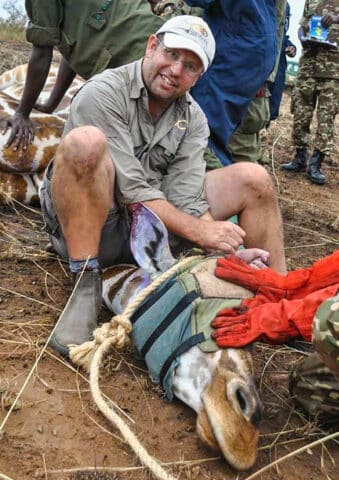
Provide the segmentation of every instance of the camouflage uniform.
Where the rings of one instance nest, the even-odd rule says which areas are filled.
[[[339,422],[339,293],[334,297],[329,299],[322,303],[318,309],[315,316],[313,326],[313,343],[317,352],[310,355],[299,362],[291,373],[290,382],[290,390],[296,402],[312,415],[316,415],[320,421],[327,423]]]
[[[296,85],[292,100],[292,112],[294,116],[294,120],[292,137],[296,149],[307,149],[310,142],[310,126],[314,110],[317,103],[317,111],[318,125],[313,148],[329,156],[333,148],[334,123],[339,97],[339,50],[318,46],[311,48],[305,48],[299,63],[299,67]],[[339,14],[339,8],[337,0],[306,0],[301,26],[308,30],[308,23],[313,15],[323,16],[327,13]],[[328,41],[339,43],[339,24],[334,24],[329,28]]]

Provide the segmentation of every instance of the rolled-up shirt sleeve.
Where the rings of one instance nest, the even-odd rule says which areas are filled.
[[[171,162],[165,175],[162,182],[162,189],[165,193],[168,201],[186,213],[196,216],[200,216],[207,211],[209,207],[205,193],[205,184],[206,164],[204,160],[204,152],[208,142],[209,131],[206,119],[203,113],[196,106],[191,113],[191,117],[186,134],[174,158]]]
[[[60,44],[60,26],[63,16],[62,4],[60,0],[25,0],[25,6],[29,20],[26,29],[26,37],[27,41],[37,46],[54,46]]]
[[[73,100],[69,117],[64,130],[64,135],[73,128],[86,125],[94,125],[103,131],[107,137],[109,150],[115,169],[117,193],[119,202],[127,205],[138,202],[166,198],[162,192],[148,184],[143,167],[134,153],[134,144],[128,121],[128,110],[124,96],[110,85],[106,88],[94,81],[89,81],[78,93]]]

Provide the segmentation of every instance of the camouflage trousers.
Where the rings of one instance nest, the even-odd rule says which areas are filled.
[[[339,80],[332,79],[298,76],[296,85],[293,91],[292,96],[291,111],[294,116],[292,137],[295,148],[308,148],[311,142],[310,130],[313,114],[316,108],[317,118],[317,127],[314,142],[314,148],[320,151],[326,155],[331,155],[333,148],[333,141],[335,118],[337,112],[339,100]]]
[[[290,378],[290,391],[295,401],[306,411],[311,415],[317,417],[322,423],[339,423],[339,293],[336,296],[325,301],[318,309],[313,324],[313,343],[317,353],[314,353],[303,359],[297,364],[291,373]]]

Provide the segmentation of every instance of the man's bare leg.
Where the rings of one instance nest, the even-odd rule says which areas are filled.
[[[114,176],[113,165],[108,152],[106,137],[98,128],[90,126],[85,126],[74,129],[64,138],[57,151],[51,183],[52,196],[64,237],[66,241],[69,256],[73,259],[84,259],[97,256],[101,231],[113,202],[113,194]]]
[[[51,345],[63,355],[68,357],[69,351],[67,347],[71,344],[80,344],[91,339],[93,331],[96,327],[102,299],[102,288],[98,260],[98,254],[101,232],[109,211],[113,204],[113,190],[114,174],[113,165],[108,152],[106,137],[100,130],[93,126],[75,128],[64,138],[58,149],[54,165],[51,186],[53,201],[66,243],[72,267],[76,265],[86,269],[77,273],[74,290],[61,315],[51,340]],[[89,269],[88,259],[90,259],[95,268]]]
[[[262,166],[246,162],[242,162],[209,172],[206,177],[206,193],[212,217],[216,220],[224,220],[235,214],[239,215],[239,225],[246,231],[245,244],[247,248],[257,247],[270,252],[270,266],[282,274],[286,273],[286,264],[284,252],[282,220],[273,183],[270,176]]]

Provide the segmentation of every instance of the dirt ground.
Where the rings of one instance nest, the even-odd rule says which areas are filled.
[[[41,211],[17,205],[0,207],[0,425],[4,426],[0,439],[0,479],[21,480],[37,479],[80,480],[90,479],[133,480],[150,478],[112,426],[97,410],[91,396],[86,374],[65,361],[48,348],[40,358],[51,330],[71,291],[71,279],[66,265],[44,250],[48,240],[43,230]],[[339,441],[330,441],[301,453],[296,450],[334,431],[325,430],[316,421],[308,419],[295,409],[288,392],[288,373],[294,364],[304,353],[299,351],[303,344],[297,343],[292,346],[270,347],[258,343],[253,350],[258,387],[265,406],[258,460],[250,472],[238,474],[214,453],[202,445],[195,430],[195,414],[181,402],[166,403],[159,388],[151,383],[143,365],[135,360],[130,350],[121,354],[114,350],[105,363],[100,384],[103,391],[131,420],[129,424],[147,450],[178,478],[185,480],[225,480],[257,478],[263,480],[322,480],[339,478]],[[269,169],[276,184],[283,216],[287,259],[289,269],[310,265],[314,261],[335,251],[339,244],[339,157],[337,149],[331,163],[323,166],[328,182],[323,186],[316,186],[309,183],[304,174],[294,175],[280,171],[279,165],[292,157],[290,99],[288,92],[284,95],[281,118],[271,126],[264,139],[265,149],[270,158]],[[0,45],[1,71],[27,60],[27,46]],[[9,410],[22,385],[26,385],[14,409],[9,416]],[[291,458],[276,465],[274,461],[291,452],[295,452]],[[109,320],[110,312],[102,311],[101,320]],[[270,468],[260,474],[259,469],[271,464]]]

